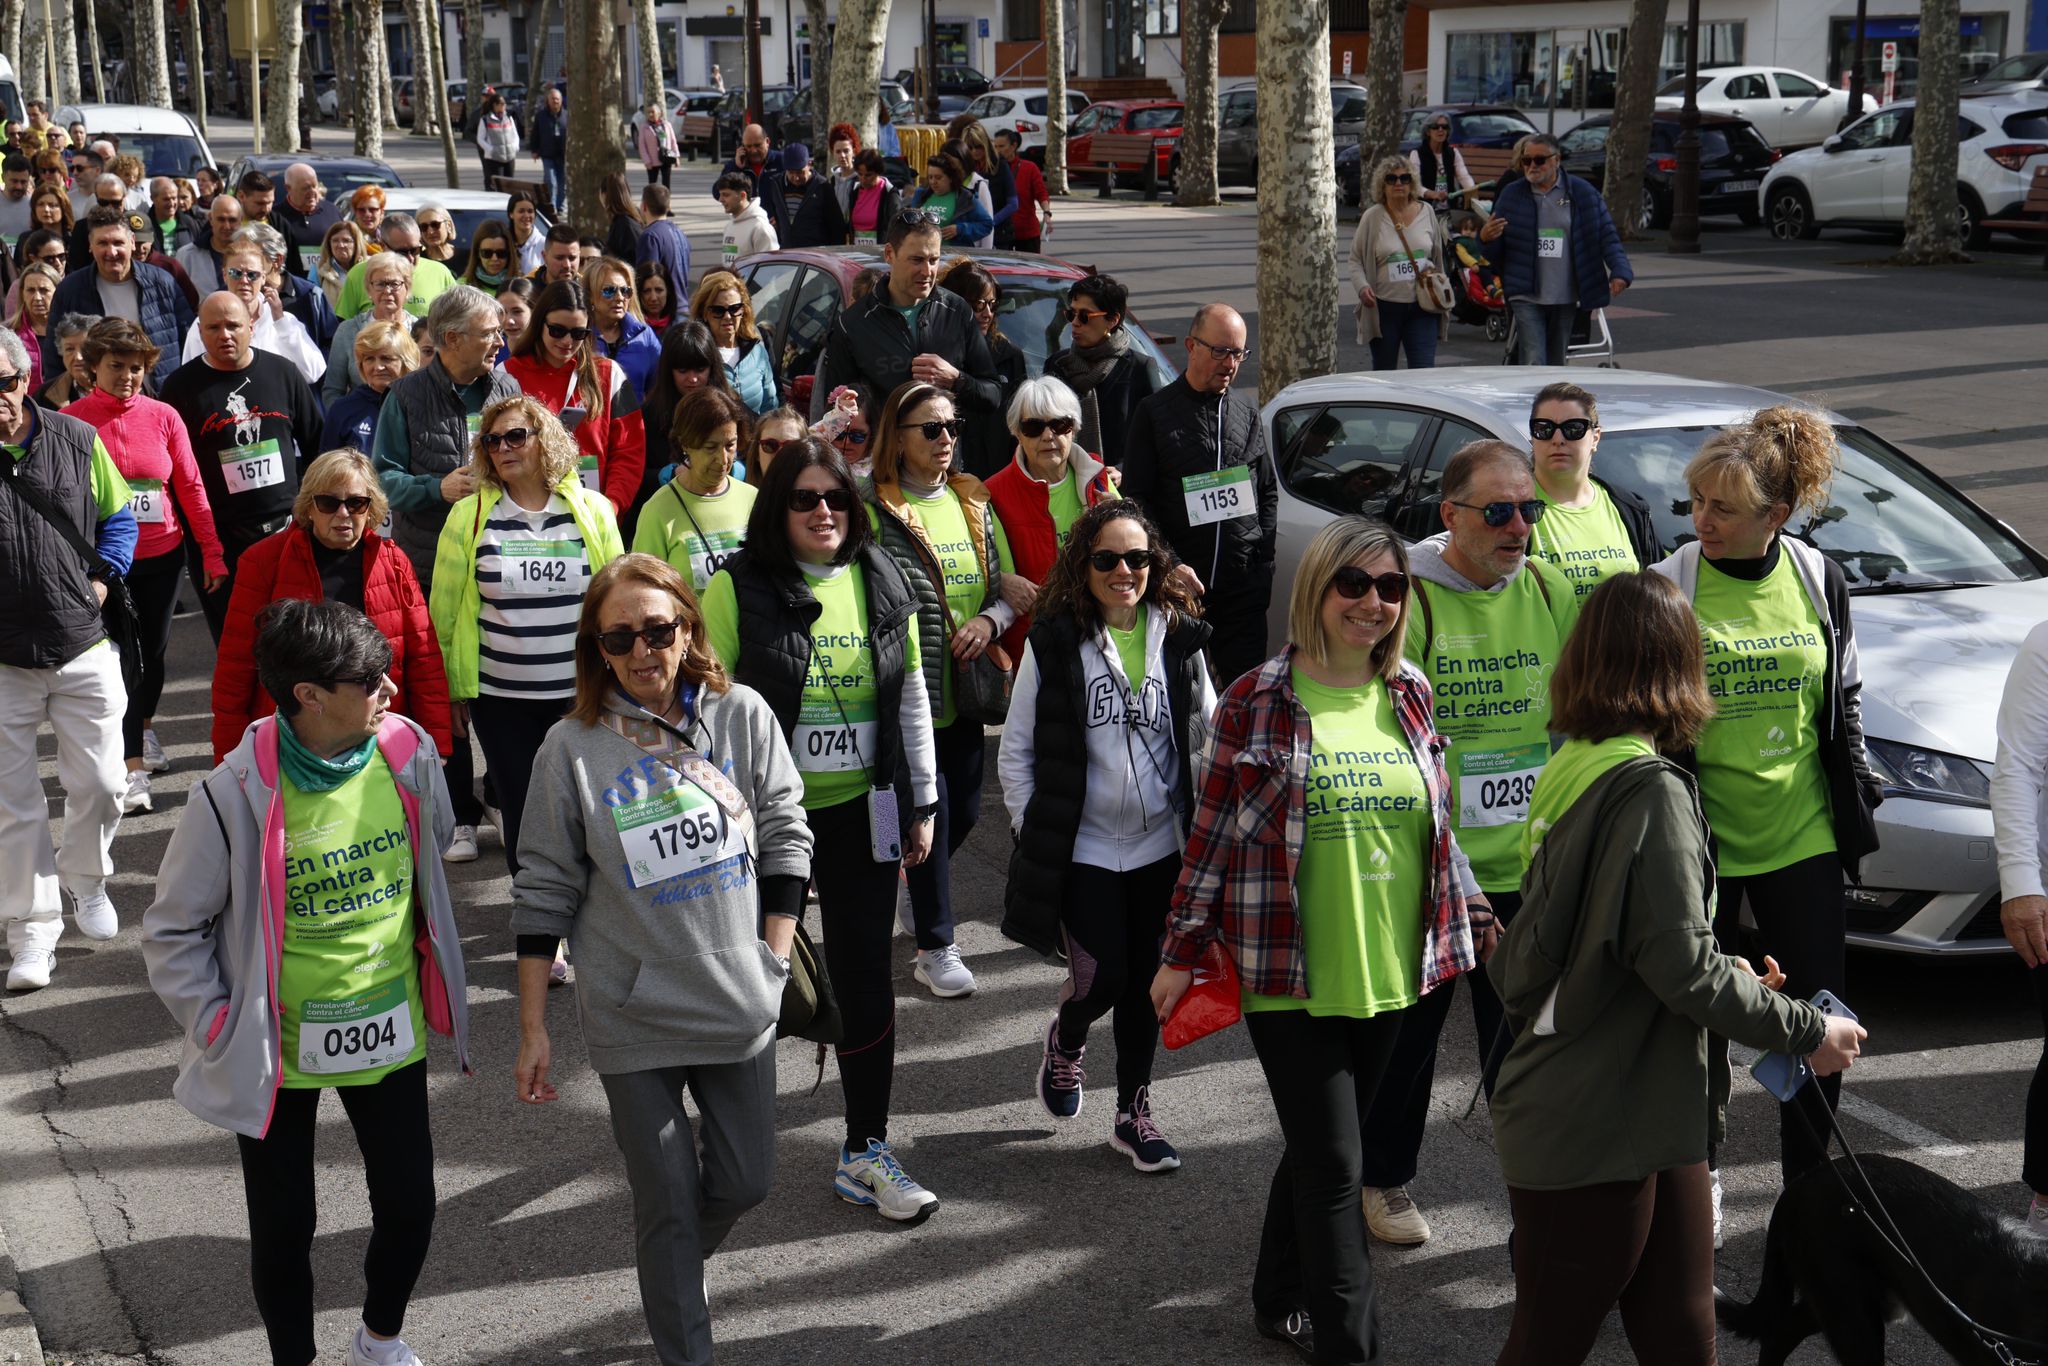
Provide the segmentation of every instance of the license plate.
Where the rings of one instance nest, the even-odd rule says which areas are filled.
[[[1755,192],[1760,186],[1760,180],[1728,181],[1722,187],[1722,193],[1729,194],[1748,192]]]

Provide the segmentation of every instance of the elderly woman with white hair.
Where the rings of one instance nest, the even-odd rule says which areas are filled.
[[[1436,216],[1416,193],[1416,171],[1403,156],[1385,156],[1374,166],[1365,184],[1372,204],[1362,216],[1349,253],[1352,281],[1357,297],[1358,340],[1369,345],[1375,370],[1394,370],[1403,351],[1411,368],[1433,368],[1438,342],[1448,336],[1449,313],[1431,313],[1421,304],[1418,281],[1426,272],[1444,273],[1444,236]]]
[[[1059,554],[1071,526],[1089,506],[1119,497],[1118,474],[1097,455],[1085,451],[1075,437],[1082,418],[1080,397],[1061,379],[1045,374],[1022,381],[1009,406],[1006,421],[1016,443],[1010,462],[986,479],[985,486],[1010,541],[1017,573],[1033,583],[1043,583]],[[1022,615],[1003,636],[1002,643],[1012,659],[1019,658],[1032,619]]]
[[[257,228],[277,238],[275,231],[260,224],[238,230],[221,255],[222,289],[242,300],[253,318],[252,347],[275,354],[295,365],[310,386],[319,387],[326,369],[325,356],[302,322],[285,309],[277,287],[269,282],[272,264],[266,245]],[[206,350],[197,320],[187,330],[181,358],[188,363]]]

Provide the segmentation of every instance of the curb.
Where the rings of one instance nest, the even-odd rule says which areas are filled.
[[[45,1359],[37,1330],[21,1296],[17,1268],[6,1241],[4,1229],[0,1229],[0,1363],[31,1363],[41,1366]]]

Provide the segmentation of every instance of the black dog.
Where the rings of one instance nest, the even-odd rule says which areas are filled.
[[[1958,1362],[1998,1366],[2000,1355],[1939,1300],[1914,1268],[1878,1233],[1884,1216],[1848,1192],[1866,1190],[1849,1160],[1842,1158],[1802,1174],[1785,1189],[1771,1216],[1759,1293],[1747,1306],[1717,1295],[1716,1318],[1738,1335],[1761,1342],[1760,1366],[1781,1366],[1800,1342],[1819,1331],[1843,1366],[1883,1366],[1886,1322],[1911,1316]],[[1896,1156],[1873,1155],[1859,1159],[1876,1195],[1904,1240],[1942,1290],[1978,1324],[2031,1341],[2048,1341],[2048,1245],[1986,1209],[1973,1193]],[[2042,1354],[2021,1348],[2022,1360]]]

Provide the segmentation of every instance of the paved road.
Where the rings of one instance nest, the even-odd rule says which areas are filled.
[[[1008,841],[991,819],[957,861],[964,950],[982,982],[972,999],[940,1003],[912,983],[902,943],[896,1133],[906,1163],[945,1203],[927,1226],[904,1231],[834,1199],[829,1189],[839,1110],[833,1075],[815,1096],[811,1050],[783,1047],[776,1191],[743,1222],[709,1274],[722,1360],[737,1363],[1288,1361],[1251,1333],[1245,1293],[1276,1132],[1242,1031],[1160,1059],[1156,1110],[1187,1161],[1180,1173],[1144,1179],[1108,1149],[1104,1097],[1058,1127],[1029,1098],[1037,1045],[1059,974],[994,931]],[[108,945],[67,937],[51,989],[0,1003],[0,1215],[48,1349],[62,1359],[240,1366],[265,1359],[247,1279],[242,1196],[232,1140],[188,1117],[168,1096],[176,1033],[144,983],[135,929],[170,829],[206,759],[208,640],[196,615],[179,621],[160,729],[177,767],[157,782],[158,811],[123,822],[113,892],[128,930]],[[1628,356],[1645,364],[1825,394],[1955,476],[2037,538],[2045,534],[2037,383],[2048,344],[2037,259],[2007,252],[1972,270],[1908,275],[1860,264],[1884,252],[1876,239],[1784,249],[1730,230],[1694,263],[1648,254],[1621,328]],[[539,1110],[512,1102],[513,960],[499,847],[487,838],[483,859],[457,872],[479,1076],[460,1078],[437,1049],[432,1082],[439,1166],[440,1223],[407,1334],[430,1363],[635,1362],[649,1360],[632,1271],[629,1206],[596,1081],[564,1000],[554,1007],[563,1104]],[[1903,1152],[2016,1211],[2023,1092],[2039,1053],[2039,1023],[2011,960],[1929,964],[1861,955],[1852,962],[1849,998],[1876,1032],[1851,1084],[1850,1135],[1863,1150]],[[1490,1362],[1504,1336],[1513,1291],[1503,1246],[1507,1214],[1484,1113],[1462,1117],[1477,1071],[1463,1007],[1450,1030],[1416,1196],[1438,1231],[1424,1249],[1376,1251],[1390,1361]],[[1125,202],[1062,205],[1059,251],[1129,278],[1139,315],[1172,332],[1200,298],[1251,299],[1249,206],[1189,212]],[[330,1103],[320,1140],[319,1333],[335,1361],[356,1314],[368,1215],[350,1134]],[[1739,1294],[1753,1285],[1776,1179],[1776,1114],[1762,1092],[1738,1079],[1727,1171],[1731,1236],[1720,1275]],[[687,222],[707,243],[711,220],[703,170],[683,173]],[[1934,1363],[1940,1353],[1905,1332],[1892,1359]],[[1483,359],[1464,328],[1447,359]],[[1106,1081],[1113,1048],[1104,1030],[1092,1066]],[[1612,1330],[1594,1360],[1630,1359]],[[1754,1361],[1752,1348],[1723,1341],[1728,1361]]]

